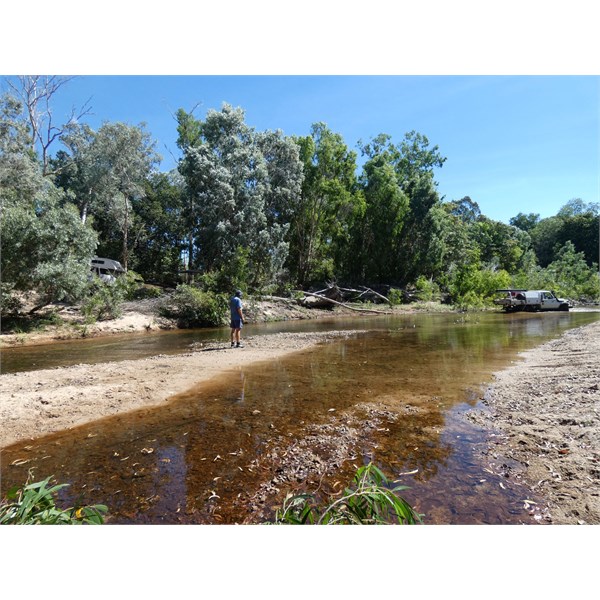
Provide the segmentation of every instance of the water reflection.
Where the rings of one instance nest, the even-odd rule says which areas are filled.
[[[2,453],[2,488],[24,481],[28,469],[34,468],[37,480],[53,473],[58,481],[73,484],[62,495],[67,502],[106,503],[114,523],[230,523],[252,521],[253,508],[245,501],[273,477],[277,460],[297,441],[309,439],[316,426],[327,426],[333,433],[332,444],[342,444],[344,436],[334,437],[353,419],[367,423],[369,417],[363,417],[364,406],[381,406],[394,417],[365,429],[352,458],[330,478],[314,483],[325,489],[336,480],[348,481],[355,465],[374,460],[393,476],[409,472],[402,480],[411,486],[406,495],[426,517],[427,523],[507,523],[523,521],[521,490],[503,484],[502,474],[483,471],[488,440],[485,433],[457,418],[464,407],[477,404],[482,384],[515,357],[516,352],[558,334],[563,329],[596,320],[598,315],[572,313],[564,315],[485,315],[463,318],[452,315],[421,315],[408,318],[377,320],[377,328],[347,340],[328,344],[263,365],[247,368],[198,386],[158,409],[141,410],[9,448]],[[267,511],[277,500],[268,496],[263,507]],[[296,482],[298,487],[313,485],[309,480]]]

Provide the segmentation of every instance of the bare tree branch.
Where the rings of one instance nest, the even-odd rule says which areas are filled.
[[[80,119],[91,112],[89,104],[91,98],[87,100],[78,112],[73,106],[68,122],[57,127],[54,123],[51,103],[54,96],[64,85],[76,78],[76,76],[50,76],[30,75],[28,76],[18,76],[19,86],[7,79],[8,85],[23,103],[24,107],[31,130],[31,148],[34,152],[37,145],[41,152],[42,167],[44,176],[51,174],[48,168],[49,162],[49,149],[53,142],[64,133],[66,126]]]

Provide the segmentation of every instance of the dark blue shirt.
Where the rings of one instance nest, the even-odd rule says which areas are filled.
[[[240,298],[236,296],[231,298],[230,303],[231,315],[231,319],[240,319],[240,315],[239,314],[238,309],[242,309],[242,302]]]

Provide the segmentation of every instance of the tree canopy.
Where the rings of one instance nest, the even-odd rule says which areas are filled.
[[[244,109],[225,103],[199,117],[181,108],[174,114],[180,154],[176,170],[162,173],[155,142],[144,124],[105,122],[96,130],[86,123],[87,104],[63,123],[52,120],[51,100],[68,82],[68,78],[22,77],[0,100],[0,220],[3,311],[20,292],[37,291],[41,302],[80,299],[86,292],[91,257],[98,255],[116,259],[148,281],[173,287],[190,275],[199,285],[220,293],[237,286],[251,291],[273,293],[336,281],[368,286],[380,284],[431,291],[458,304],[477,304],[497,286],[551,283],[566,295],[592,297],[600,295],[597,273],[599,205],[573,197],[552,217],[519,213],[506,224],[484,216],[475,198],[441,199],[434,176],[447,160],[422,132],[408,131],[400,141],[383,132],[353,148],[324,122],[315,122],[305,136],[287,136],[280,130],[259,131],[247,123]]]

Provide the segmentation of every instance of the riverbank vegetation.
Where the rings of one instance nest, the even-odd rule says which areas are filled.
[[[96,131],[84,122],[90,108],[76,110],[64,125],[53,120],[51,100],[68,82],[68,78],[32,76],[6,79],[8,92],[0,99],[0,204],[2,327],[6,329],[22,309],[22,297],[36,295],[32,313],[56,301],[83,304],[90,318],[106,318],[117,311],[121,293],[90,280],[90,260],[94,255],[119,260],[131,276],[127,294],[135,294],[141,282],[172,290],[185,283],[197,288],[210,315],[219,297],[237,287],[250,294],[292,297],[296,290],[316,290],[331,282],[350,287],[367,286],[399,301],[440,301],[460,308],[485,307],[496,289],[508,287],[546,288],[577,302],[600,298],[597,260],[599,205],[569,198],[555,217],[519,213],[507,224],[487,218],[466,189],[462,198],[450,199],[439,197],[434,170],[441,169],[448,158],[422,134],[411,130],[399,141],[377,131],[369,141],[348,141],[323,123],[315,123],[304,136],[287,136],[281,131],[258,131],[246,122],[244,110],[225,104],[201,117],[180,108],[176,114],[178,165],[174,171],[162,172],[155,142],[144,125],[104,122]],[[177,299],[190,294],[184,288]]]
[[[58,484],[52,485],[50,476],[42,481],[32,482],[31,473],[28,481],[21,487],[15,487],[7,491],[6,498],[0,498],[0,525],[44,525],[103,524],[105,515],[109,509],[104,505],[82,506],[76,506],[62,509],[56,505],[56,494],[63,488],[67,487],[67,484]]]
[[[422,518],[399,494],[406,486],[393,485],[379,468],[370,463],[357,469],[352,486],[345,489],[339,497],[320,503],[310,494],[288,494],[281,508],[276,510],[274,525],[290,524],[297,525],[315,524],[319,525],[348,524],[419,524]],[[36,482],[31,481],[31,474],[29,480],[21,487],[10,489],[4,499],[0,499],[0,524],[70,524],[104,524],[108,508],[104,505],[83,506],[60,509],[56,503],[58,493],[66,484],[51,485],[51,478]]]
[[[421,522],[421,517],[399,494],[407,487],[398,485],[392,487],[393,482],[389,481],[383,472],[372,463],[357,469],[352,486],[345,489],[340,496],[321,504],[310,494],[288,495],[281,508],[276,511],[275,524],[310,525],[371,524],[417,524]]]

